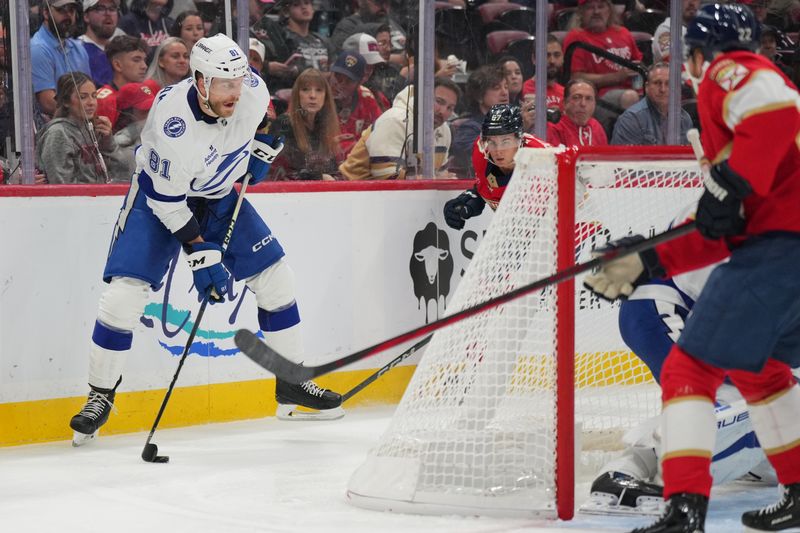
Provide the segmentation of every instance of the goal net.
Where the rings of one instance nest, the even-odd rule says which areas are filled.
[[[347,491],[349,502],[362,507],[420,513],[518,516],[543,515],[571,518],[574,507],[575,476],[590,478],[623,447],[623,434],[660,411],[659,390],[646,367],[627,349],[619,335],[617,323],[618,305],[606,303],[582,288],[582,276],[470,317],[435,333],[386,431],[350,479]],[[698,198],[702,182],[699,168],[689,148],[610,148],[579,151],[559,149],[520,149],[516,169],[502,201],[448,308],[450,312],[470,307],[550,275],[575,263],[591,259],[591,249],[632,232],[648,236],[665,230],[681,208]]]

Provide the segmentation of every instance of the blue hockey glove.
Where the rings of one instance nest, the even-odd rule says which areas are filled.
[[[193,272],[195,286],[199,294],[208,298],[210,303],[222,302],[227,291],[229,274],[222,264],[222,248],[214,242],[201,242],[187,245],[188,251],[187,261]]]
[[[729,167],[726,161],[711,167],[710,174],[705,180],[705,189],[698,203],[696,215],[696,226],[701,235],[709,239],[718,239],[722,237],[742,234],[745,229],[745,221],[742,200],[753,192],[748,182]]]
[[[271,165],[284,146],[284,136],[276,137],[272,135],[258,133],[255,136],[252,146],[252,151],[247,170],[252,174],[250,184],[256,184],[264,180],[267,176]]]
[[[446,202],[444,208],[444,217],[447,225],[454,229],[462,229],[465,224],[465,220],[474,216],[480,215],[485,207],[485,201],[480,197],[475,189],[471,189],[464,192],[457,197]]]

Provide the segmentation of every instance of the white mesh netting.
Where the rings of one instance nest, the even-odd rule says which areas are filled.
[[[497,307],[436,332],[425,353],[385,434],[349,481],[349,501],[363,507],[421,512],[507,515],[554,512],[556,468],[556,290],[552,287]],[[585,291],[577,278],[575,302],[575,415],[578,472],[590,476],[622,446],[622,433],[659,411],[658,389],[647,370],[625,347],[616,328],[617,307],[598,300]],[[516,172],[479,248],[457,288],[449,310],[461,310],[555,273],[557,261],[559,154],[556,149],[521,149]],[[697,198],[700,182],[698,165],[693,160],[597,160],[588,156],[577,159],[576,172],[575,230],[561,235],[575,244],[577,262],[588,260],[592,248],[631,232],[649,235],[666,228],[679,209]]]

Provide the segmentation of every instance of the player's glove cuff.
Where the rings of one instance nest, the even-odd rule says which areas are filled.
[[[729,166],[727,161],[723,161],[722,163],[712,166],[709,173],[705,178],[704,183],[706,190],[720,202],[728,202],[741,200],[748,196],[752,193],[752,188],[749,183]]]
[[[252,155],[267,164],[272,164],[284,147],[284,137],[282,136],[276,137],[269,134],[256,134],[252,146]]]

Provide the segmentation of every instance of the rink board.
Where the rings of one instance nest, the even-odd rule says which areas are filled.
[[[443,182],[389,182],[314,184],[267,184],[248,190],[248,197],[282,243],[297,280],[297,299],[303,321],[308,364],[317,364],[348,354],[441,317],[491,218],[491,209],[468,221],[463,231],[450,230],[443,221],[442,204],[473,183],[451,181]],[[28,188],[8,187],[0,189],[0,244],[3,254],[0,263],[0,446],[64,439],[71,435],[66,422],[85,401],[89,343],[103,284],[100,278],[111,235],[126,187],[49,186]],[[237,281],[225,303],[208,307],[161,425],[167,427],[274,415],[273,377],[238,354],[232,337],[239,326],[257,330],[255,297]],[[118,410],[104,430],[109,434],[149,429],[184,348],[198,305],[190,272],[181,258],[166,276],[164,285],[152,294],[136,332],[117,401]],[[349,406],[367,402],[395,403],[400,399],[418,358],[413,357],[353,398]],[[319,380],[343,393],[400,353],[411,342]],[[579,352],[591,351],[596,364],[625,349],[613,323],[608,323],[603,340],[576,332],[576,347]],[[579,313],[592,313],[592,306],[578,304]]]
[[[441,316],[491,216],[487,215],[470,220],[465,231],[450,230],[443,221],[442,204],[472,184],[450,181],[437,183],[301,184],[268,184],[249,189],[248,197],[283,245],[296,276],[297,292],[309,364],[317,364],[352,352],[425,323],[427,314],[416,293],[426,293],[428,321]],[[89,344],[100,294],[104,285],[100,279],[111,235],[126,187],[51,186],[30,188],[6,187],[0,189],[0,247],[3,251],[0,263],[0,446],[61,439],[71,435],[66,422],[85,401]],[[257,330],[255,297],[236,281],[226,303],[208,307],[161,425],[165,427],[274,415],[273,377],[239,355],[232,338],[239,326]],[[149,301],[135,334],[133,349],[125,367],[116,413],[106,427],[108,434],[149,429],[184,348],[199,305],[192,288],[192,275],[181,258]],[[367,402],[398,402],[417,360],[411,357],[402,369],[396,369],[352,399],[349,405]],[[443,275],[450,277],[450,290],[442,294],[445,282],[426,287],[424,251],[414,249],[415,236],[431,224],[440,254],[449,256]],[[340,391],[347,390],[394,357],[410,342],[319,381]],[[436,275],[439,265],[429,261],[427,266]]]

